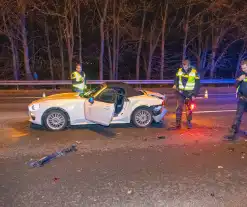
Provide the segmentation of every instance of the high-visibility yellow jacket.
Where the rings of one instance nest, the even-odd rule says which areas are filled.
[[[72,85],[72,91],[76,91],[81,90],[82,92],[85,88],[86,84],[86,76],[84,72],[80,73],[76,71],[74,71],[74,73],[73,71],[71,75]]]
[[[186,72],[183,68],[179,68],[176,74],[175,82],[176,88],[179,91],[184,92],[191,95],[195,96],[199,93],[200,85],[200,78],[198,73],[196,69],[192,67],[187,70]]]
[[[245,96],[243,97],[247,98],[247,77],[242,81],[240,81],[236,80],[237,91],[236,92],[238,96]],[[247,75],[247,74],[246,74],[242,71],[240,71],[240,73],[237,77],[237,78],[244,74]]]

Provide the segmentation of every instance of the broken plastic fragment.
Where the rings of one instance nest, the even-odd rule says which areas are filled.
[[[76,146],[77,145],[72,145],[71,147],[63,149],[63,150],[56,152],[50,155],[44,157],[38,160],[34,161],[32,161],[28,163],[29,167],[41,167],[45,164],[58,157],[64,156],[68,153],[73,151],[77,151]]]
[[[223,166],[218,166],[218,169],[223,169]]]
[[[133,191],[132,190],[128,190],[127,194],[128,192],[128,195],[132,194]]]
[[[227,149],[231,152],[233,152],[235,149],[231,147],[230,147]]]
[[[166,139],[166,137],[164,136],[158,136],[158,139]]]
[[[61,178],[54,177],[53,180],[55,182],[59,180]]]

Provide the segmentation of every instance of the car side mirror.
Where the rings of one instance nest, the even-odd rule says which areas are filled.
[[[92,97],[91,96],[88,100],[89,103],[93,104],[94,102],[94,98]]]

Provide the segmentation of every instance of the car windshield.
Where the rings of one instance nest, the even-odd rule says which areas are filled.
[[[104,84],[100,84],[102,85],[99,85],[92,89],[92,88],[85,91],[84,93],[80,94],[81,97],[88,98],[92,97],[100,90],[104,87]]]

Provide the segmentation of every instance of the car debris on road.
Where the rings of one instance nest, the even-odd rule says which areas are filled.
[[[77,145],[72,145],[71,147],[63,149],[63,150],[56,152],[50,155],[44,157],[38,160],[29,162],[29,164],[28,162],[29,167],[35,168],[33,167],[40,167],[45,166],[43,165],[58,157],[64,156],[68,153],[70,152],[77,151],[76,146]]]

